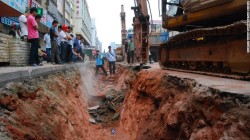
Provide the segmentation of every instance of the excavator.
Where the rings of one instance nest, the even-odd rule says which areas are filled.
[[[250,79],[250,49],[247,43],[247,0],[166,0],[161,0],[162,18],[162,27],[170,32],[171,31],[176,31],[180,34],[178,34],[169,38],[167,42],[161,44],[158,50],[158,54],[159,64],[162,69],[167,69],[216,76],[239,79]],[[147,63],[148,57],[148,38],[150,34],[149,26],[150,26],[149,16],[147,6],[148,0],[135,0],[135,7],[131,7],[135,11],[135,16],[133,20],[134,32],[135,52],[141,63]]]

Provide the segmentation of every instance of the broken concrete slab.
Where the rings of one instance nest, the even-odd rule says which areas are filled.
[[[95,124],[97,123],[95,119],[89,118],[89,122]]]
[[[101,107],[98,105],[96,106],[86,108],[89,110],[96,110]]]

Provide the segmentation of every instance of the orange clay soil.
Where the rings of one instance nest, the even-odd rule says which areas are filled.
[[[0,89],[0,139],[6,139],[63,140],[164,140],[187,139],[202,140],[207,139],[211,140],[228,139],[249,139],[250,135],[250,97],[227,93],[222,93],[211,88],[204,87],[189,79],[182,79],[170,76],[164,70],[144,70],[138,73],[132,71],[122,67],[118,67],[118,74],[113,78],[105,78],[102,74],[88,82],[83,82],[81,76],[87,76],[81,73],[87,73],[93,78],[93,66],[80,72],[76,69],[57,73],[21,82],[10,83]],[[122,91],[126,96],[123,105],[117,111],[121,112],[120,119],[116,121],[112,121],[108,124],[91,124],[89,121],[88,106],[96,105],[103,100],[106,93],[113,88],[117,91]],[[94,90],[87,90],[85,89],[89,82],[93,83]],[[116,134],[111,134],[112,127],[116,130]],[[96,93],[85,93],[91,91]]]

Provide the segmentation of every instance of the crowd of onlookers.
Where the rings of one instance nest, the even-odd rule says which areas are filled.
[[[45,51],[43,57],[47,62],[51,62],[53,64],[61,64],[74,62],[79,61],[84,61],[83,42],[81,36],[77,36],[72,32],[74,28],[64,25],[59,25],[59,21],[53,20],[51,28],[47,28],[47,32],[44,36],[44,40],[46,48],[46,53]],[[8,33],[11,35],[16,36],[15,30],[23,41],[26,40],[31,43],[29,64],[32,66],[41,66],[43,65],[39,56],[39,48],[41,48],[39,42],[39,28],[38,24],[41,20],[41,16],[36,13],[38,12],[37,8],[32,8],[28,10],[24,14],[19,17],[19,27],[12,25],[12,30]],[[109,45],[109,51],[106,53],[101,53],[98,49],[95,56],[96,60],[96,76],[100,68],[101,68],[106,76],[108,75],[104,67],[105,61],[108,61],[110,76],[115,75],[115,71],[116,67],[115,64],[117,55]],[[130,37],[130,41],[126,43],[125,48],[127,59],[128,64],[133,65],[134,63],[134,44],[133,39],[134,38]]]
[[[74,28],[64,25],[59,25],[58,21],[54,20],[52,23],[52,27],[51,28],[47,28],[47,32],[44,36],[44,40],[46,48],[46,52],[43,53],[46,54],[42,58],[46,59],[47,62],[51,62],[53,64],[61,64],[79,61],[84,61],[83,45],[83,41],[81,37],[82,36],[77,36],[72,32]],[[42,59],[39,58],[39,51],[38,51],[41,47],[39,43],[40,41],[39,32],[39,28],[38,24],[41,20],[42,16],[37,14],[38,10],[34,7],[28,10],[27,10],[25,14],[21,15],[19,18],[19,25],[12,24],[14,25],[11,26],[12,30],[8,33],[16,38],[16,30],[19,37],[20,35],[21,40],[25,41],[26,40],[31,43],[29,63],[32,66],[42,66]]]

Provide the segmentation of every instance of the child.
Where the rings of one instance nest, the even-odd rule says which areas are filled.
[[[102,56],[99,51],[98,49],[96,52],[96,73],[95,73],[97,77],[98,73],[100,67],[101,68],[105,75],[106,76],[108,76],[106,71],[103,66],[103,61]]]

